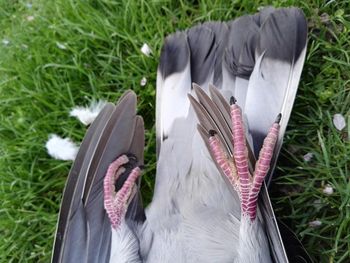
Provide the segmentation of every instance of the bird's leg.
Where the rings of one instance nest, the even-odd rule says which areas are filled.
[[[232,126],[233,158],[227,155],[223,149],[223,147],[215,131],[210,129],[209,134],[209,141],[210,149],[218,166],[221,168],[222,172],[239,195],[241,202],[241,214],[252,221],[256,218],[257,200],[263,181],[269,169],[271,160],[273,155],[273,151],[278,137],[279,127],[279,122],[281,118],[280,113],[269,131],[259,155],[259,158],[256,163],[253,175],[251,175],[249,171],[248,154],[248,148],[247,148],[243,121],[241,111],[234,98],[232,97],[230,102],[230,106]]]
[[[233,156],[234,158],[238,176],[241,195],[241,208],[242,214],[245,214],[247,210],[248,201],[251,184],[251,176],[249,172],[248,159],[248,150],[247,150],[244,126],[242,119],[241,110],[233,97],[231,97],[230,104],[230,109],[232,125],[233,152]]]
[[[125,172],[126,169],[122,166],[129,162],[129,158],[125,155],[122,155],[112,162],[108,168],[106,175],[104,179],[104,206],[107,213],[109,217],[111,224],[114,229],[117,229],[120,225],[126,213],[128,205],[135,194],[135,191],[133,190],[135,183],[137,179],[141,174],[141,170],[139,167],[135,167],[130,173],[128,177],[119,191],[115,192],[115,183],[121,174]]]
[[[268,172],[276,143],[277,142],[280,125],[279,124],[281,118],[281,114],[279,114],[276,119],[275,123],[273,124],[264,140],[262,148],[259,153],[259,157],[256,163],[254,172],[253,176],[253,180],[250,191],[247,206],[247,212],[251,220],[254,220],[256,216],[257,205],[257,201],[260,190],[265,177]]]
[[[275,122],[270,129],[265,139],[256,164],[253,176],[250,175],[248,167],[248,152],[245,138],[244,125],[242,119],[241,111],[239,107],[235,102],[235,100],[232,96],[230,103],[232,124],[232,130],[234,149],[234,158],[239,179],[241,195],[241,206],[242,210],[241,212],[243,216],[248,216],[252,222],[256,218],[257,202],[258,195],[265,177],[269,169],[271,160],[273,155],[273,151],[278,138],[279,126],[280,128],[279,122],[281,118],[281,114],[279,114]]]

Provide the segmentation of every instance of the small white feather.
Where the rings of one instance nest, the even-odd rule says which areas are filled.
[[[147,78],[145,77],[143,77],[140,82],[140,84],[142,87],[146,85],[147,83]]]
[[[30,22],[34,20],[36,18],[34,16],[30,15],[31,16],[27,16],[26,19],[29,23]]]
[[[92,123],[106,104],[106,102],[102,100],[98,101],[99,102],[93,101],[88,107],[84,107],[78,106],[73,108],[70,112],[70,116],[75,117],[81,122],[85,125],[88,125]]]
[[[314,156],[314,154],[310,152],[308,153],[303,156],[303,158],[305,162],[310,162]]]
[[[61,160],[74,160],[76,156],[79,149],[79,148],[71,139],[67,138],[62,138],[55,134],[50,134],[48,142],[47,140],[46,145],[45,145],[49,155],[56,159]]]
[[[340,131],[344,129],[346,125],[346,122],[344,116],[341,114],[338,113],[333,116],[333,123],[336,128],[336,129]]]
[[[320,227],[322,224],[323,223],[319,220],[316,220],[309,222],[309,227],[314,228]]]
[[[144,43],[142,47],[141,48],[141,52],[148,57],[152,52],[151,48],[147,45],[149,44]]]
[[[10,42],[8,39],[3,39],[2,41],[3,45],[7,46],[8,44],[9,46]]]
[[[56,42],[56,44],[59,49],[66,50],[67,48],[66,44],[60,43],[61,42]]]
[[[332,186],[328,184],[323,188],[323,193],[326,195],[332,195],[334,192],[334,190]]]

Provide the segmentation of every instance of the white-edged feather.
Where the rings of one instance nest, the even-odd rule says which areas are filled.
[[[55,134],[51,134],[45,146],[49,155],[54,158],[60,160],[71,160],[71,161],[75,160],[75,158],[78,152],[79,148],[70,138],[62,138],[59,136]]]

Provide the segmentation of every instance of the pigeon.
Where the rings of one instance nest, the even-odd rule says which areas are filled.
[[[256,14],[243,16],[229,22],[206,22],[186,30],[176,32],[166,38],[161,52],[157,75],[156,118],[157,168],[153,197],[151,202],[145,209],[142,204],[140,188],[143,160],[144,134],[142,118],[136,114],[136,96],[131,90],[123,95],[115,107],[109,103],[97,117],[86,134],[68,178],[62,201],[53,253],[52,262],[246,262],[289,262],[267,191],[267,187],[274,170],[292,108],[301,74],[306,52],[307,38],[307,24],[303,12],[297,8],[276,8],[266,7]],[[300,257],[301,262],[308,262],[308,258]]]

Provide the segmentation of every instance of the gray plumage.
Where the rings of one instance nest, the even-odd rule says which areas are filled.
[[[282,127],[275,156],[279,153],[286,124],[288,121],[300,76],[306,49],[306,21],[301,11],[295,8],[283,9],[268,8],[253,16],[245,16],[228,23],[205,23],[187,31],[188,47],[182,44],[185,50],[191,50],[189,64],[171,74],[166,68],[171,67],[172,61],[161,60],[158,71],[157,90],[157,127],[159,158],[154,198],[145,215],[150,226],[157,225],[156,219],[160,209],[169,218],[182,218],[185,213],[192,213],[193,219],[184,223],[184,219],[175,221],[170,227],[177,229],[173,240],[182,244],[184,252],[190,250],[191,244],[195,243],[198,250],[187,258],[187,263],[199,256],[203,262],[212,262],[215,252],[207,247],[214,248],[221,240],[198,238],[194,235],[184,242],[182,234],[187,232],[190,224],[199,233],[206,233],[206,227],[210,229],[210,222],[202,222],[201,229],[197,224],[195,211],[205,209],[223,215],[222,220],[233,217],[240,221],[240,209],[237,195],[231,191],[220,174],[214,163],[210,163],[210,154],[205,150],[205,146],[199,135],[207,136],[208,129],[200,129],[200,133],[196,132],[196,120],[192,109],[184,98],[188,92],[199,99],[199,104],[193,103],[194,107],[200,107],[204,114],[211,110],[216,122],[215,126],[212,118],[205,119],[207,127],[214,125],[223,141],[228,145],[229,139],[227,114],[221,109],[221,116],[217,114],[218,106],[209,105],[201,92],[194,93],[191,87],[192,82],[198,82],[207,94],[209,84],[215,83],[222,97],[215,100],[228,101],[233,94],[242,108],[248,129],[247,138],[255,155],[261,147],[263,138],[279,112],[283,115]],[[270,248],[259,246],[263,250],[271,250],[271,257],[278,262],[287,262],[287,260],[273,211],[265,187],[262,191],[263,202],[260,206],[259,228],[268,240]],[[219,262],[239,262],[238,247],[233,245],[226,249],[222,246],[224,256],[231,255],[230,259]],[[162,52],[162,57],[169,49],[177,43],[176,37],[180,35],[182,43],[184,36],[178,33],[166,39]],[[217,224],[216,230],[220,232],[229,232],[237,238],[234,243],[239,243],[239,227],[233,230]],[[161,226],[152,236],[162,235],[166,232],[171,233],[169,226]],[[222,32],[226,32],[225,37],[216,40],[216,36],[222,36]],[[255,262],[247,257],[245,262]],[[180,57],[179,61],[186,61],[186,58]],[[171,99],[173,103],[163,103]],[[180,55],[189,53],[180,51]],[[226,114],[226,121],[221,119]],[[190,75],[191,79],[182,77]],[[251,250],[258,251],[258,247]],[[268,262],[261,259],[260,262]]]
[[[103,178],[106,172],[107,167],[115,158],[123,153],[130,153],[136,156],[138,161],[135,165],[139,165],[143,164],[143,150],[144,142],[142,117],[136,116],[136,95],[132,92],[127,92],[120,98],[116,107],[109,103],[99,115],[89,129],[83,141],[75,162],[68,177],[65,189],[61,208],[53,253],[52,262],[109,262],[111,242],[111,228],[109,220],[104,210],[103,201]],[[133,221],[137,221],[136,215],[130,215]],[[126,180],[122,176],[119,180]]]
[[[111,228],[103,208],[103,197],[102,180],[109,164],[123,153],[134,153],[138,161],[134,166],[142,164],[143,132],[142,119],[135,114],[136,100],[134,95],[128,94],[123,97],[115,109],[104,109],[92,126],[87,134],[68,179],[61,210],[53,258],[53,262],[73,262],[79,258],[79,262],[272,262],[288,262],[266,188],[262,187],[257,219],[249,222],[241,214],[239,197],[218,168],[208,147],[208,133],[212,128],[216,130],[228,156],[232,156],[233,149],[231,136],[229,98],[234,95],[243,111],[245,124],[249,127],[246,132],[251,171],[268,127],[273,122],[278,112],[282,112],[281,130],[270,171],[274,168],[297,89],[306,50],[306,22],[301,10],[294,8],[265,8],[258,14],[242,17],[230,22],[207,22],[182,32],[177,32],[167,37],[161,53],[157,76],[156,134],[157,138],[157,172],[153,200],[144,211],[138,190],[129,207],[125,218],[117,230]],[[77,183],[70,177],[78,173]],[[67,193],[73,189],[78,194]],[[192,86],[193,81],[201,86]],[[121,182],[127,178],[126,172]]]

